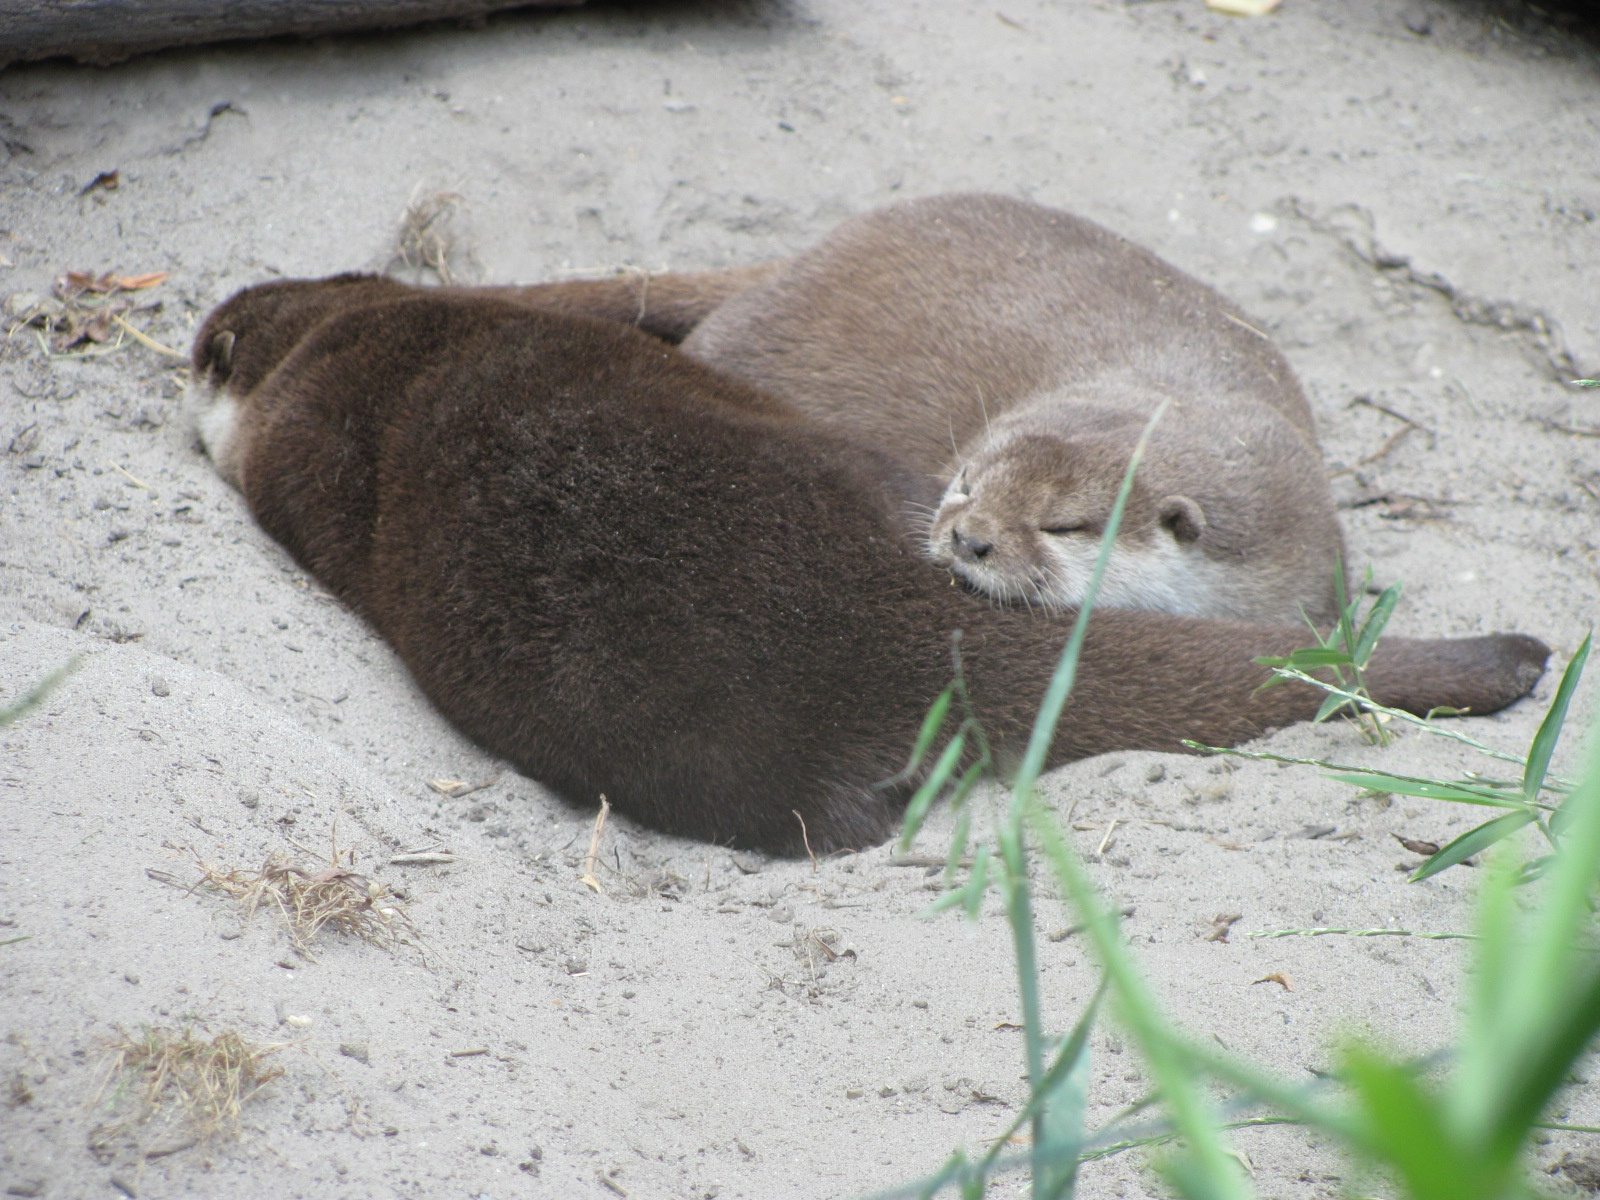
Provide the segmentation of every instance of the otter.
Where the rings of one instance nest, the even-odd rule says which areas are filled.
[[[815,247],[786,262],[731,272],[606,281],[527,288],[526,299],[628,320],[869,444],[891,450],[922,476],[905,499],[927,507],[926,553],[976,590],[1004,601],[1068,608],[1081,602],[1104,526],[1139,433],[1159,404],[1170,402],[1142,461],[1100,597],[1108,605],[1269,623],[1334,617],[1343,546],[1308,404],[1288,363],[1253,323],[1212,289],[1136,245],[1087,220],[1050,208],[995,195],[957,194],[908,201],[847,220]]]
[[[953,632],[970,698],[1002,762],[1019,755],[1072,619],[974,603],[930,571],[902,524],[897,461],[626,325],[481,295],[432,293],[375,277],[269,283],[243,291],[209,314],[194,343],[192,401],[207,450],[263,528],[390,643],[438,710],[468,736],[571,801],[592,804],[602,792],[622,814],[671,834],[787,855],[873,845],[888,836],[914,781],[896,780],[931,702],[951,678]],[[1093,615],[1074,690],[1051,749],[1052,764],[1113,749],[1180,749],[1183,738],[1228,745],[1315,714],[1322,694],[1304,684],[1259,691],[1267,672],[1251,660],[1304,644],[1305,631],[1108,608]],[[1441,704],[1491,712],[1528,691],[1549,651],[1532,637],[1497,635],[1459,640],[1385,640],[1372,660],[1369,681],[1378,700],[1419,712]]]

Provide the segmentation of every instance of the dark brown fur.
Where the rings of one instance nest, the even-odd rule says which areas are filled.
[[[211,313],[195,342],[194,379],[244,406],[235,432],[239,483],[260,524],[390,641],[439,710],[467,734],[573,801],[590,804],[603,792],[622,813],[673,834],[791,854],[802,851],[800,813],[815,851],[876,843],[892,829],[907,789],[873,787],[901,768],[929,703],[950,678],[950,634],[962,629],[962,661],[979,714],[1003,757],[1020,752],[1070,621],[977,603],[930,570],[896,524],[893,465],[760,393],[620,324],[536,311],[498,299],[423,293],[388,281],[348,278],[250,288]],[[1227,745],[1314,713],[1321,695],[1295,685],[1257,692],[1265,672],[1250,659],[1303,645],[1306,633],[1127,611],[1097,612],[1051,762],[1130,747],[1179,750],[1182,737]],[[1371,668],[1378,698],[1418,712],[1444,703],[1489,712],[1521,696],[1539,675],[1548,651],[1532,638],[1499,635],[1455,641],[1387,640]]]

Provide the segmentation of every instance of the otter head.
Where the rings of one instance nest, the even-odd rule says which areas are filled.
[[[975,590],[1003,601],[1067,608],[1082,603],[1131,448],[1103,442],[1075,442],[1040,434],[1023,434],[984,447],[969,457],[952,479],[932,520],[927,537],[927,553]],[[1156,495],[1136,476],[1099,594],[1099,602],[1113,607],[1189,612],[1197,599],[1185,594],[1185,569],[1207,525],[1201,505],[1183,494]]]
[[[382,277],[348,274],[321,280],[283,280],[244,289],[214,310],[200,328],[191,353],[191,373],[184,406],[204,447],[221,476],[236,487],[240,486],[239,468],[242,456],[241,416],[252,392],[300,342],[311,327],[346,307],[406,294],[405,286]]]

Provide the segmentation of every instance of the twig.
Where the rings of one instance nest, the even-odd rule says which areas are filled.
[[[1268,335],[1259,329],[1245,321],[1225,312],[1221,314],[1225,319],[1255,335],[1265,341],[1270,341]]]
[[[113,462],[109,464],[117,471],[123,475],[136,486],[146,491],[154,493],[154,489],[150,485],[139,479],[121,466]]]
[[[610,810],[610,806],[605,794],[600,794],[600,808],[595,821],[590,843],[584,864],[584,872],[580,877],[580,882],[589,887],[598,894],[603,894],[603,887],[595,876],[594,871],[598,858],[599,846],[603,828]]]
[[[793,816],[795,815],[801,826],[803,843],[812,865],[813,874],[818,874],[818,861],[810,845],[806,824],[802,815],[796,809],[792,809]]]
[[[1600,427],[1596,427],[1565,425],[1547,419],[1539,418],[1539,424],[1547,430],[1582,437],[1591,437],[1600,438]]]
[[[1435,438],[1433,432],[1411,418],[1366,396],[1357,396],[1351,402],[1351,406],[1359,405],[1371,408],[1403,423],[1402,428],[1390,435],[1378,450],[1360,459],[1355,463],[1333,472],[1330,478],[1336,478],[1354,471],[1386,456],[1407,436],[1414,430],[1427,433],[1431,440]]]
[[[895,854],[890,860],[890,866],[920,868],[945,867],[948,861],[946,857],[922,854]],[[958,868],[969,869],[973,864],[973,858],[967,857],[957,861]]]
[[[111,319],[125,330],[137,341],[148,348],[164,355],[185,361],[189,360],[189,355],[158,342],[131,324],[121,314],[117,314]]]

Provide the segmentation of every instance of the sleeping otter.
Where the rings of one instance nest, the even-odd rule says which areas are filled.
[[[241,292],[207,317],[193,349],[194,398],[208,450],[264,528],[391,643],[434,704],[466,734],[571,800],[588,804],[603,792],[622,813],[670,833],[786,854],[823,850],[870,845],[887,836],[911,786],[877,787],[901,768],[930,702],[949,680],[953,631],[974,705],[1002,759],[1021,749],[1071,619],[976,604],[928,570],[900,523],[898,466],[890,459],[652,338],[614,322],[535,310],[492,297],[430,293],[385,280],[346,275],[323,281],[273,283]],[[1095,615],[1051,762],[1127,747],[1179,750],[1182,737],[1226,744],[1316,713],[1321,693],[1295,685],[1257,692],[1266,674],[1251,658],[1287,652],[1307,640],[1304,631],[1108,609]],[[1502,635],[1451,641],[1386,640],[1369,672],[1378,699],[1416,711],[1444,704],[1491,712],[1523,694],[1540,674],[1548,650],[1533,638]]]
[[[729,272],[571,283],[526,289],[525,298],[632,321],[855,437],[901,456],[921,477],[906,498],[916,505],[938,496],[924,532],[928,554],[976,589],[1003,600],[1067,608],[1081,601],[1106,519],[1140,430],[1161,401],[1171,400],[1143,461],[1100,598],[1106,605],[1263,622],[1333,617],[1342,541],[1305,397],[1285,359],[1242,315],[1212,289],[1098,225],[1059,211],[997,195],[949,195],[902,203],[845,221],[816,247],[784,263]]]

